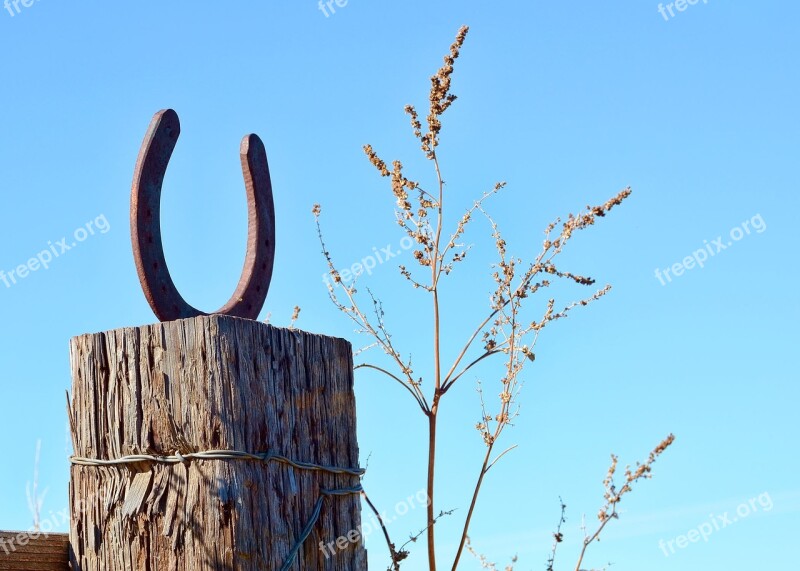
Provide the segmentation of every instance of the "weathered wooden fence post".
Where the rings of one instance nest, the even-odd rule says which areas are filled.
[[[242,157],[250,209],[250,229],[244,275],[231,301],[216,314],[205,315],[185,303],[169,277],[161,248],[158,209],[163,173],[180,129],[174,112],[156,114],[137,163],[132,206],[134,253],[146,296],[163,323],[73,337],[70,345],[73,388],[70,416],[75,454],[72,460],[70,492],[71,568],[81,571],[300,570],[365,570],[367,566],[360,530],[360,486],[351,346],[345,340],[275,327],[248,318],[258,314],[271,278],[274,243],[274,219],[270,221],[272,198],[263,146],[253,134],[243,140]]]
[[[244,319],[214,315],[81,336],[71,340],[75,456],[111,460],[133,455],[176,456],[212,450],[266,452],[298,462],[334,467],[358,467],[351,347],[343,340],[284,329]],[[70,490],[72,560],[75,570],[116,570],[281,569],[322,499],[321,515],[298,553],[296,569],[366,570],[365,553],[359,541],[342,550],[319,547],[360,528],[360,497],[355,493],[326,497],[325,491],[358,489],[358,475],[301,468],[276,460],[194,459],[168,464],[146,461],[106,466],[73,465]]]

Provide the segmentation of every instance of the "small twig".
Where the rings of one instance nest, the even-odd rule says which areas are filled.
[[[290,323],[288,328],[293,331],[295,327],[294,327],[296,322],[299,317],[301,310],[300,306],[295,306],[293,310],[293,313],[291,317]]]
[[[642,463],[637,463],[636,468],[633,472],[629,466],[625,469],[625,482],[618,492],[614,482],[614,476],[616,472],[618,457],[612,454],[610,467],[603,482],[606,490],[604,495],[605,503],[598,513],[599,525],[595,532],[589,536],[586,530],[585,521],[582,526],[584,533],[583,545],[574,571],[581,571],[581,565],[589,546],[598,539],[608,522],[618,518],[617,507],[623,496],[632,491],[633,485],[641,479],[650,479],[652,465],[663,452],[673,443],[675,438],[672,433],[665,438],[650,452],[648,459]]]
[[[400,547],[401,552],[409,543],[416,542],[427,530],[429,526],[426,526],[420,530],[417,534],[411,535],[407,541]],[[436,524],[440,518],[451,515],[457,510],[453,509],[451,510],[442,510],[433,520],[432,525]]]
[[[489,561],[485,555],[479,553],[473,548],[469,537],[467,537],[465,543],[467,551],[479,560],[482,568],[487,569],[490,571],[498,571],[496,563]],[[514,567],[518,560],[518,556],[514,555],[511,559],[511,562],[505,567],[504,571],[513,571]]]
[[[36,443],[36,448],[34,466],[33,481],[26,484],[26,494],[28,506],[33,518],[33,532],[39,532],[41,521],[40,516],[42,506],[48,490],[47,487],[39,496],[39,473],[41,442],[40,438]]]
[[[516,444],[511,446],[498,455],[494,460],[490,462],[486,468],[486,472],[488,472],[494,465],[496,463],[505,455],[518,447]]]
[[[547,566],[546,571],[554,571],[554,565],[557,549],[559,545],[563,540],[563,535],[561,532],[562,525],[566,522],[565,512],[567,507],[564,503],[561,497],[559,497],[561,512],[559,522],[556,530],[553,535],[554,536],[554,540],[551,554],[547,562]]]
[[[389,567],[389,571],[399,571],[400,567],[400,562],[408,556],[408,552],[401,549],[396,551],[395,545],[391,540],[383,520],[379,512],[369,498],[365,491],[362,490],[361,493],[367,504],[373,512],[377,519],[380,525],[390,553],[391,559],[391,566]]]
[[[414,392],[407,382],[404,381],[390,372],[378,366],[366,363],[362,363],[354,366],[354,370],[361,368],[368,368],[376,370],[383,373],[399,383],[404,388],[411,393],[423,411],[424,412],[429,410],[428,404],[425,399],[424,394],[418,394]]]

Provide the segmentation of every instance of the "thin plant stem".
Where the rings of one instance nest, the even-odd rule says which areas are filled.
[[[471,521],[484,478],[488,470],[489,461],[493,447],[493,443],[488,446],[481,468],[477,482],[474,488],[470,505],[465,521],[459,544],[452,567],[452,571],[456,571],[458,565],[468,536],[468,532]]]
[[[376,517],[380,525],[390,553],[392,564],[389,571],[400,571],[400,562],[404,557],[396,550],[395,545],[391,540],[384,522],[379,512],[368,496],[365,491],[362,490],[361,494]]]
[[[435,516],[434,497],[437,424],[439,402],[441,395],[440,310],[438,292],[438,271],[440,262],[439,250],[443,220],[443,182],[436,153],[433,153],[433,160],[436,170],[439,188],[437,210],[437,229],[431,255],[431,286],[433,301],[434,340],[434,392],[433,401],[429,417],[428,467],[427,488],[428,497],[427,512],[427,521],[428,525],[427,534],[429,570],[436,571],[435,534]]]

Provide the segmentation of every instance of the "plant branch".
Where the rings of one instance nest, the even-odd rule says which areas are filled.
[[[369,498],[365,491],[362,489],[361,494],[376,517],[380,525],[390,553],[391,559],[391,565],[388,571],[400,571],[400,562],[408,557],[408,552],[403,550],[403,548],[396,550],[395,545],[391,540],[383,520],[379,512]]]
[[[452,566],[452,571],[456,571],[460,559],[466,542],[467,541],[469,528],[474,511],[484,478],[488,470],[488,466],[493,446],[493,442],[487,446],[487,450],[481,468],[477,482],[473,492],[469,508],[460,539],[458,548]]]
[[[442,387],[442,395],[464,374],[468,371],[475,365],[484,359],[496,354],[503,352],[498,350],[494,349],[486,352],[471,362],[448,382]]]
[[[362,363],[355,366],[354,370],[361,368],[368,368],[376,370],[383,373],[396,381],[413,396],[422,410],[427,415],[429,412],[429,408],[424,396],[424,394],[419,395],[415,392],[412,389],[407,383],[395,375],[383,368],[378,366],[366,363]]]

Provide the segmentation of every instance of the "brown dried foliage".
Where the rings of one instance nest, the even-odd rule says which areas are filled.
[[[413,134],[425,156],[432,164],[435,176],[433,185],[429,191],[418,181],[407,177],[399,160],[392,161],[390,166],[370,144],[363,147],[365,155],[381,177],[389,178],[395,209],[395,221],[415,245],[413,266],[399,265],[399,273],[414,288],[430,293],[432,302],[433,356],[434,368],[429,373],[429,389],[423,390],[423,376],[416,375],[410,358],[404,358],[390,334],[381,302],[367,289],[370,311],[364,310],[354,281],[345,283],[324,242],[320,224],[321,207],[316,203],[313,208],[319,239],[332,281],[328,287],[330,299],[357,327],[357,331],[367,335],[389,358],[391,366],[362,363],[355,368],[368,368],[381,372],[403,387],[416,401],[429,425],[427,489],[429,500],[426,527],[429,571],[436,570],[435,536],[434,525],[438,518],[434,505],[437,425],[441,399],[468,371],[488,357],[502,357],[503,367],[498,379],[498,395],[494,411],[488,412],[479,381],[481,417],[475,426],[487,448],[480,467],[452,569],[456,569],[467,542],[470,523],[484,477],[496,462],[514,447],[495,455],[494,448],[502,432],[511,424],[518,413],[517,399],[522,383],[521,374],[525,366],[535,359],[534,347],[540,333],[548,324],[566,317],[573,308],[585,306],[609,293],[610,286],[606,285],[567,304],[558,305],[554,297],[546,301],[542,312],[534,319],[524,319],[522,312],[527,300],[561,279],[587,288],[596,284],[593,278],[560,269],[555,262],[575,233],[591,226],[631,195],[631,188],[625,188],[602,204],[588,207],[579,214],[556,220],[547,226],[540,251],[527,263],[510,255],[497,223],[484,208],[484,202],[505,188],[505,182],[498,182],[473,203],[458,219],[451,233],[444,235],[444,183],[437,154],[442,128],[441,117],[457,98],[451,91],[452,74],[469,30],[466,26],[460,29],[440,69],[432,76],[425,132],[416,108],[408,104],[404,110],[409,116]],[[466,257],[470,247],[462,243],[466,231],[476,214],[482,214],[491,228],[497,256],[492,275],[494,286],[488,311],[476,321],[476,327],[446,369],[440,349],[441,318],[439,304],[439,279],[450,274]],[[399,567],[395,549],[386,534],[393,560],[391,570]],[[483,567],[494,569],[494,565],[482,558]]]

